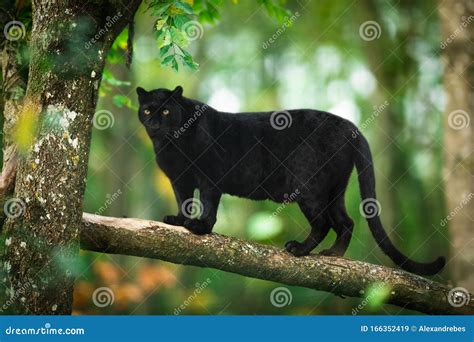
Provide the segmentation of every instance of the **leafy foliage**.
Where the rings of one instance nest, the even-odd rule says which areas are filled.
[[[224,2],[220,0],[148,0],[148,9],[156,19],[155,24],[156,35],[156,40],[159,50],[160,48],[159,57],[163,66],[171,66],[175,71],[179,71],[179,65],[182,65],[191,70],[197,70],[199,65],[194,60],[191,54],[187,49],[191,41],[202,37],[204,29],[202,24],[216,24],[220,18],[218,7]],[[282,22],[288,16],[289,11],[282,6],[282,1],[278,0],[259,0],[258,3],[264,6],[270,16],[274,17]],[[234,0],[235,3],[239,2]]]
[[[275,18],[280,22],[284,22],[289,15],[291,14],[290,11],[283,6],[284,1],[266,0],[258,0],[259,3],[264,6],[266,10],[269,15]]]
[[[192,70],[197,70],[198,65],[193,59],[187,48],[191,41],[202,36],[204,28],[196,19],[200,19],[200,21],[210,23],[215,23],[219,18],[217,7],[221,2],[220,0],[201,0],[197,1],[189,0],[184,1],[174,0],[149,0],[148,9],[152,15],[157,18],[155,22],[155,35],[158,48],[160,49],[159,56],[162,65],[166,66],[170,66],[177,72],[180,64]]]

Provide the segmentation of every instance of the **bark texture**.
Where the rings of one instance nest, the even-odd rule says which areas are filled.
[[[473,237],[474,221],[474,183],[473,179],[474,171],[474,66],[472,62],[474,58],[474,5],[471,0],[454,0],[450,1],[440,1],[439,14],[441,22],[443,39],[441,46],[445,66],[444,79],[447,102],[444,116],[445,142],[445,165],[443,170],[445,185],[445,195],[448,215],[446,221],[449,228],[452,249],[449,267],[452,271],[453,280],[456,285],[464,287],[472,291],[474,290],[474,275],[472,271],[474,263],[474,241]]]
[[[8,196],[12,194],[14,187],[18,161],[17,149],[14,139],[14,128],[17,121],[23,98],[26,91],[28,66],[27,59],[22,52],[26,49],[28,37],[27,30],[18,29],[15,36],[11,37],[5,33],[0,36],[0,50],[1,76],[1,102],[3,114],[3,163],[2,172],[0,175],[0,204],[2,208]],[[9,0],[4,2],[4,7],[0,5],[0,27],[5,28],[16,19],[15,14],[23,9],[20,4],[15,5],[15,1]],[[0,217],[1,225],[3,225],[4,216],[4,212],[0,211]]]
[[[447,298],[453,294],[447,286],[404,271],[342,258],[319,256],[294,257],[281,249],[215,234],[199,236],[190,233],[185,228],[172,226],[159,222],[137,219],[106,217],[84,213],[80,234],[81,248],[92,251],[154,258],[174,263],[208,267],[252,277],[329,292],[339,296],[362,297],[369,286],[382,284],[390,289],[388,303],[430,314],[474,314],[474,297],[470,296],[471,300],[459,307],[452,306]]]
[[[93,117],[97,100],[99,85],[108,50],[118,33],[123,29],[135,12],[141,1],[113,1],[109,3],[97,2],[55,1],[33,0],[33,24],[29,49],[31,55],[27,90],[19,117],[20,122],[34,123],[34,127],[18,124],[19,135],[30,139],[23,142],[23,148],[16,144],[20,155],[15,187],[15,211],[10,214],[4,226],[6,241],[4,264],[9,296],[15,305],[14,310],[19,313],[44,314],[70,314],[75,273],[74,267],[79,249],[78,233],[80,225]]]

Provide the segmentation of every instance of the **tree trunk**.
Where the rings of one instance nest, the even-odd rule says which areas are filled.
[[[5,225],[6,247],[4,266],[7,279],[8,293],[12,303],[14,312],[37,314],[70,314],[75,271],[74,267],[79,248],[78,234],[81,218],[92,123],[101,76],[108,50],[116,36],[124,27],[135,12],[140,1],[127,2],[123,5],[117,1],[108,4],[65,1],[52,2],[44,0],[33,1],[33,24],[30,46],[30,67],[28,85],[19,121],[24,123],[17,125],[18,136],[29,137],[23,150],[18,146],[20,158],[15,187],[15,201]]]
[[[472,127],[474,120],[474,67],[472,63],[474,55],[474,6],[471,0],[454,0],[452,1],[440,1],[439,12],[442,28],[443,41],[441,47],[445,64],[444,79],[447,101],[444,118],[445,138],[445,165],[443,170],[445,185],[445,193],[448,215],[445,220],[449,228],[452,249],[449,267],[452,271],[453,279],[456,285],[474,290],[474,274],[471,269],[474,262],[474,241],[472,237],[474,215],[474,184],[473,179],[474,167],[473,148],[474,136]]]
[[[18,159],[16,145],[14,141],[14,128],[17,121],[21,102],[26,91],[27,77],[27,63],[26,58],[22,53],[22,49],[26,49],[26,29],[22,30],[18,27],[17,35],[3,34],[0,39],[0,45],[2,49],[0,53],[0,58],[2,75],[1,96],[1,107],[3,111],[3,165],[2,172],[0,176],[0,204],[3,209],[3,207],[8,195],[12,194],[15,181]],[[4,28],[8,28],[15,18],[15,12],[22,9],[15,7],[15,1],[11,0],[5,2],[5,7],[1,14],[0,26]],[[0,211],[0,226],[3,226],[4,216],[4,212]]]

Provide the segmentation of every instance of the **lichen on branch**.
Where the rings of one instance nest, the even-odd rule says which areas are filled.
[[[367,289],[382,284],[388,290],[386,303],[391,304],[429,314],[474,314],[474,299],[471,294],[467,304],[456,308],[447,300],[451,289],[447,286],[401,270],[343,258],[314,255],[302,257],[294,257],[282,249],[215,234],[200,236],[192,234],[184,228],[153,221],[139,219],[107,217],[84,213],[80,233],[81,248],[87,250],[115,254],[138,256],[158,259],[174,263],[213,268],[250,277],[262,279],[329,292],[339,296],[364,297]]]

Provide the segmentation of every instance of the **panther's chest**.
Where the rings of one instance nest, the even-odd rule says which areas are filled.
[[[191,167],[193,163],[192,160],[192,156],[188,155],[188,152],[177,146],[170,144],[165,145],[157,144],[154,149],[158,166],[167,174],[167,176],[173,179],[183,172]]]

